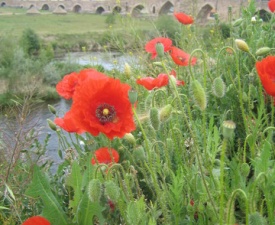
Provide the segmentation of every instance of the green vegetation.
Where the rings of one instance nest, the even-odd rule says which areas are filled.
[[[6,33],[11,33],[16,36],[20,36],[25,29],[31,28],[39,35],[45,36],[49,35],[66,34],[71,34],[96,33],[100,33],[105,31],[110,27],[106,24],[106,20],[108,17],[108,15],[83,14],[70,13],[63,15],[48,14],[43,13],[40,15],[26,15],[26,9],[24,13],[17,13],[9,15],[1,15],[1,11],[4,8],[0,8],[0,25],[1,29],[0,32],[0,36]],[[132,25],[134,25],[136,29],[140,29],[147,30],[152,29],[152,22],[147,20],[132,20]],[[119,22],[119,18],[116,19],[117,22],[112,24],[112,30],[118,30],[123,31],[125,27]],[[127,18],[127,21],[131,20],[131,18]],[[21,12],[22,9],[17,9]],[[120,17],[119,14],[115,16]]]
[[[137,21],[130,18],[121,21],[117,16],[115,26],[127,26],[127,31],[122,32],[106,26],[105,31],[96,33],[93,40],[105,51],[114,49],[134,55],[136,60],[126,65],[124,71],[100,69],[107,77],[94,71],[82,72],[82,77],[73,75],[66,90],[67,81],[63,80],[64,93],[71,95],[73,105],[69,114],[50,105],[48,124],[51,130],[42,141],[38,141],[41,127],[27,125],[30,111],[35,109],[34,98],[41,100],[43,91],[54,95],[56,83],[72,71],[79,72],[83,67],[54,61],[54,55],[58,49],[69,50],[83,48],[90,51],[89,33],[85,33],[82,40],[80,34],[59,34],[52,40],[45,40],[37,30],[25,30],[16,38],[10,33],[1,36],[0,47],[0,78],[6,81],[8,92],[0,97],[6,101],[12,99],[13,105],[5,108],[5,114],[1,115],[0,137],[0,225],[20,225],[31,216],[42,215],[54,225],[103,225],[107,224],[140,225],[273,225],[275,220],[275,160],[275,119],[274,91],[275,35],[274,30],[275,14],[271,15],[270,21],[264,22],[258,18],[251,20],[257,10],[253,0],[243,11],[241,19],[223,24],[217,19],[206,26],[175,24],[171,17],[163,17],[153,23],[152,29],[144,30],[135,25]],[[60,144],[56,150],[61,161],[53,172],[52,161],[45,158],[51,138],[58,138]],[[156,40],[158,55],[153,60],[143,47],[152,39],[163,36],[172,38],[163,42]],[[145,78],[148,84],[156,86],[152,90],[146,86],[140,78]],[[98,150],[103,148],[108,149],[99,158]],[[163,51],[171,41],[170,51]],[[114,133],[121,137],[109,138]],[[152,43],[152,52],[157,49]],[[178,54],[175,48],[183,49]],[[111,148],[117,151],[118,159]],[[81,135],[73,131],[84,131]]]

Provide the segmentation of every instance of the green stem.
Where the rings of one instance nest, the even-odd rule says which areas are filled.
[[[220,167],[220,225],[223,225],[224,223],[223,218],[224,220],[224,177],[225,159],[225,153],[227,146],[227,139],[224,139],[223,142],[222,146],[220,162],[221,162]]]
[[[233,222],[231,221],[230,220],[231,209],[232,207],[233,201],[238,193],[240,193],[244,196],[245,200],[246,210],[246,225],[249,225],[249,212],[248,208],[249,210],[248,199],[246,193],[241,189],[236,189],[232,194],[230,199],[229,208],[228,215],[227,224],[232,224],[229,222]]]

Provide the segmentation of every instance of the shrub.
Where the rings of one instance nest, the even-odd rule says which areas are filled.
[[[40,49],[40,40],[38,36],[33,30],[29,28],[29,29],[24,30],[21,39],[21,43],[23,48],[26,53],[30,56],[38,54],[38,53]]]

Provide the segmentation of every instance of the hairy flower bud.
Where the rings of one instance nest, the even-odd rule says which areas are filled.
[[[128,79],[131,77],[131,69],[130,65],[126,62],[124,66],[124,73]]]
[[[267,47],[263,47],[259,49],[258,49],[255,54],[257,55],[255,56],[262,56],[268,54],[271,50],[271,48]]]
[[[99,202],[101,197],[102,191],[101,187],[101,183],[99,179],[93,179],[89,182],[88,187],[88,196],[90,200],[90,201],[95,202]]]
[[[48,119],[47,118],[48,125],[50,128],[51,129],[54,131],[58,130],[57,129],[57,128],[55,124],[52,120]]]
[[[213,94],[217,97],[221,98],[225,95],[226,87],[224,82],[221,77],[218,77],[214,79],[212,89]]]
[[[56,115],[56,110],[52,105],[48,104],[48,108],[51,113],[55,115]]]
[[[159,115],[160,122],[165,122],[170,116],[172,112],[172,106],[173,105],[169,104],[165,106],[160,110]]]
[[[116,203],[118,200],[120,196],[120,192],[119,188],[117,184],[111,180],[109,180],[104,183],[105,189],[105,194],[111,201]]]
[[[240,24],[244,21],[243,20],[242,18],[238,18],[240,19],[235,20],[232,25],[234,27],[238,27],[236,26],[242,25]]]
[[[150,113],[150,122],[152,126],[155,130],[158,130],[160,125],[159,112],[157,108],[151,108]]]
[[[245,52],[249,52],[249,47],[246,42],[240,39],[236,39],[235,42],[236,45],[238,49]]]
[[[207,105],[207,101],[206,94],[202,86],[199,82],[200,81],[195,80],[191,82],[190,87],[190,91],[192,96],[195,103],[200,109],[202,111],[206,109]]]
[[[134,136],[130,133],[126,133],[123,138],[124,139],[129,143],[135,145],[136,144],[136,140]]]
[[[164,47],[162,43],[157,43],[155,46],[157,54],[161,59],[164,55]]]

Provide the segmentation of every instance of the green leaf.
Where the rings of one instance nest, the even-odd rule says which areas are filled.
[[[48,219],[51,223],[51,224],[66,225],[68,224],[66,216],[61,206],[54,195],[51,190],[50,184],[46,176],[41,172],[39,167],[35,165],[34,170],[33,179],[29,187],[26,191],[25,195],[35,198],[41,198],[43,202],[44,206],[43,213],[42,211],[42,216],[43,216]]]
[[[82,191],[82,176],[80,168],[77,162],[74,162],[72,166],[72,170],[71,174],[67,177],[66,183],[67,185],[72,187],[74,191],[74,199],[69,201],[71,202],[69,204],[73,210],[72,210],[74,214],[75,214],[78,205],[80,201],[83,194]]]
[[[77,211],[78,220],[78,224],[85,225],[90,225],[94,223],[92,221],[95,219],[93,218],[97,218],[99,222],[100,225],[103,225],[105,222],[105,220],[102,214],[102,211],[105,209],[97,202],[91,202],[88,196],[87,190],[86,190],[84,195],[83,195]]]

